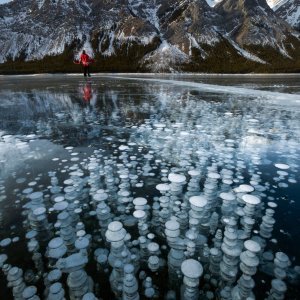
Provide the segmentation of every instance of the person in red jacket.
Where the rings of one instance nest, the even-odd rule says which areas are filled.
[[[84,77],[88,77],[87,76],[91,77],[90,72],[90,67],[89,69],[90,64],[94,61],[88,54],[86,54],[85,50],[83,50],[81,55],[80,58],[79,63],[83,65],[84,75]]]

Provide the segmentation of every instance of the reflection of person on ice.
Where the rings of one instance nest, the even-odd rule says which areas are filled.
[[[92,98],[92,96],[93,96],[91,83],[88,82],[83,88],[83,100],[87,103],[89,103]]]
[[[90,74],[90,64],[95,61],[87,54],[86,54],[85,50],[83,50],[81,56],[80,54],[80,58],[79,63],[83,65],[84,75],[85,77],[90,76],[88,77],[92,76]]]

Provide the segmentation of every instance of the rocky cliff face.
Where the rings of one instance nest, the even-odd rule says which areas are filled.
[[[242,46],[245,45],[253,45],[270,46],[280,51],[282,55],[290,56],[285,48],[284,43],[288,36],[292,33],[289,25],[278,17],[269,6],[265,0],[224,0],[216,6],[216,9],[219,14],[223,16],[224,26],[226,31],[225,35],[232,39],[238,44]]]
[[[266,47],[270,47],[280,56],[294,59],[293,54],[285,47],[286,40],[293,49],[298,49],[297,31],[279,17],[274,12],[267,4],[266,0],[223,0],[212,7],[204,0],[64,0],[15,0],[4,5],[0,5],[0,38],[1,42],[0,55],[0,67],[12,63],[16,66],[21,63],[25,66],[24,62],[31,64],[37,60],[49,61],[53,57],[68,53],[68,59],[76,58],[79,52],[84,48],[92,55],[96,56],[101,63],[103,70],[108,70],[111,64],[116,71],[126,71],[132,60],[132,67],[128,70],[153,71],[180,71],[185,66],[192,65],[195,59],[204,62],[208,60],[226,45],[227,51],[217,56],[220,62],[228,60],[227,55],[242,57],[245,63],[252,62],[256,64],[268,64],[259,54],[247,49],[252,45]],[[296,3],[300,0],[289,0]]]

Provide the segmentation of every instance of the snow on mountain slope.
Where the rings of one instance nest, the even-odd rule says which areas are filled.
[[[293,27],[299,31],[300,31],[300,0],[287,0],[281,5],[277,8],[276,7],[276,12],[279,17],[283,19],[287,22]]]
[[[274,10],[280,6],[284,3],[288,1],[289,0],[267,0],[268,5]]]
[[[236,43],[233,41],[229,39],[228,40],[234,47],[238,52],[240,55],[248,59],[262,64],[266,64],[266,62],[265,61],[261,59],[257,56],[242,48]]]
[[[206,0],[207,4],[211,7],[213,7],[218,3],[222,1],[223,0]]]
[[[163,41],[158,49],[148,54],[143,58],[142,63],[148,69],[152,72],[162,72],[160,71],[168,72],[172,72],[176,71],[176,66],[180,65],[184,63],[188,63],[190,59],[188,55],[183,52],[175,46],[170,44],[166,41]]]
[[[5,4],[12,1],[13,0],[0,0],[0,5],[3,4]]]
[[[88,46],[91,42],[91,38],[96,34],[101,34],[102,38],[99,45],[99,50],[103,52],[107,55],[114,53],[114,43],[120,45],[129,41],[144,44],[150,43],[155,35],[155,28],[149,24],[145,24],[142,20],[133,16],[127,8],[126,3],[120,6],[120,1],[90,0],[58,0],[54,2],[51,0],[41,0],[37,1],[29,0],[17,0],[6,5],[0,12],[0,38],[4,45],[0,49],[0,62],[4,62],[8,58],[15,59],[21,56],[26,60],[40,59],[48,55],[55,55],[63,53],[66,48],[73,44],[80,50],[83,45]],[[103,47],[103,41],[110,45],[107,47]]]

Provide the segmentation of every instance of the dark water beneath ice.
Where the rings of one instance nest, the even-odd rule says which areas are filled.
[[[127,78],[136,76],[96,76],[87,80],[75,75],[24,76],[0,77],[0,240],[16,237],[20,239],[7,247],[0,247],[0,253],[6,253],[10,264],[21,267],[24,271],[35,268],[26,247],[25,230],[23,226],[22,205],[26,204],[20,193],[29,185],[36,191],[42,190],[47,196],[50,184],[49,171],[56,171],[60,186],[68,176],[69,168],[77,163],[84,169],[95,150],[103,150],[103,157],[120,156],[120,145],[129,145],[129,154],[136,157],[141,168],[145,162],[144,155],[150,152],[153,156],[150,163],[153,170],[147,175],[138,172],[141,186],[132,189],[133,197],[142,196],[147,198],[150,205],[154,196],[158,195],[154,185],[160,183],[160,160],[184,174],[201,158],[194,152],[200,147],[209,153],[207,165],[216,162],[234,171],[238,160],[244,161],[247,167],[243,172],[243,178],[235,178],[233,188],[243,183],[249,184],[252,170],[261,176],[260,185],[264,187],[262,202],[273,201],[277,203],[274,231],[266,250],[281,251],[289,256],[293,267],[300,264],[300,184],[300,77],[295,75],[268,76],[172,76],[142,76],[143,81]],[[263,299],[270,288],[271,277],[260,272],[255,278],[257,299]],[[111,299],[107,278],[97,273],[91,262],[86,269],[96,282],[101,277],[99,297]],[[222,148],[226,139],[235,140],[235,158],[231,161],[225,161]],[[97,225],[95,218],[88,215],[89,208],[84,208],[81,219],[86,225],[87,232],[91,234]],[[0,299],[12,299],[11,290],[6,288],[6,278],[0,273]],[[287,299],[297,299],[300,291],[296,284],[288,283]],[[280,178],[275,163],[289,164],[288,174]],[[160,297],[169,288],[161,282],[156,282],[160,289]],[[156,124],[162,124],[173,131],[158,131]],[[55,223],[55,214],[49,213],[49,222]],[[126,227],[132,234],[133,238],[137,238],[137,231]],[[41,279],[35,285],[42,291]],[[168,150],[163,147],[168,141],[171,145]],[[176,131],[178,135],[174,134],[174,128],[181,128]],[[259,230],[259,221],[254,229]],[[180,85],[177,81],[188,82]],[[95,244],[93,250],[100,246]]]

